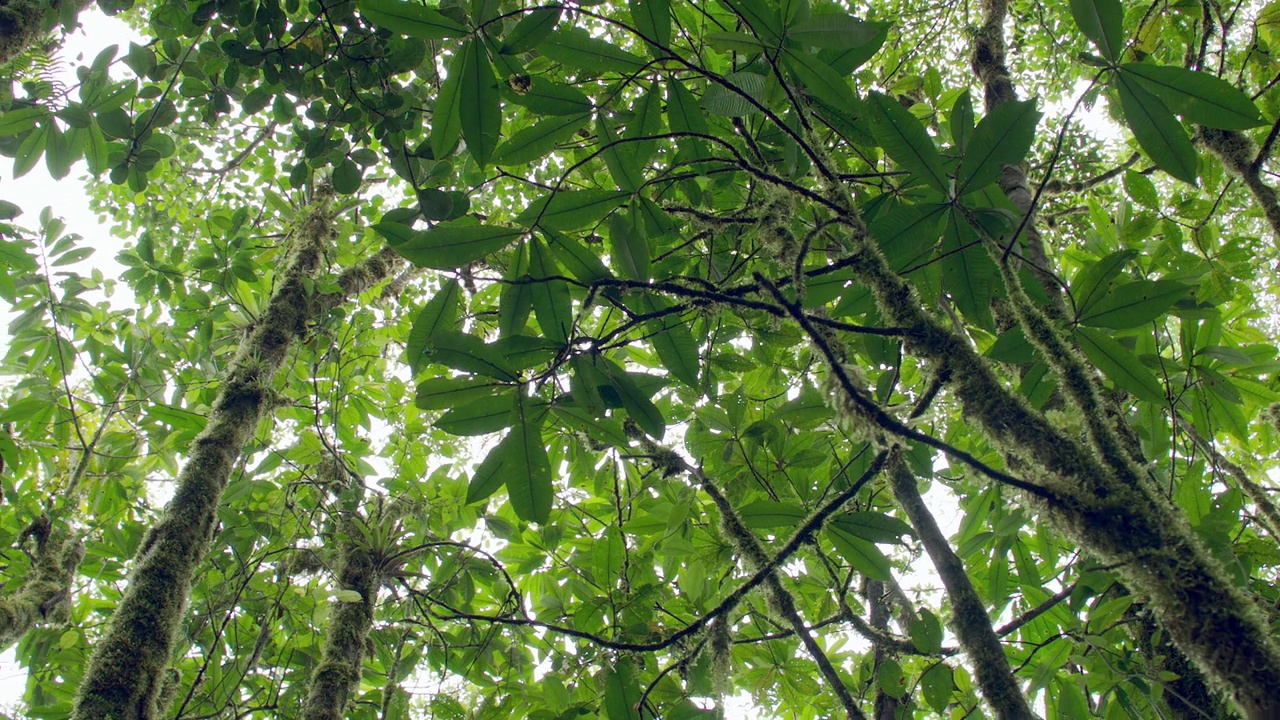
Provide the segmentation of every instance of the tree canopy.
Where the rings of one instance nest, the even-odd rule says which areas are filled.
[[[1280,446],[1280,388],[1274,275],[1280,226],[1274,159],[1280,123],[1280,3],[1199,0],[843,4],[829,0],[583,0],[538,4],[504,0],[98,0],[149,38],[75,61],[57,50],[88,5],[78,0],[0,0],[0,147],[8,186],[41,163],[54,178],[77,176],[123,248],[118,278],[93,266],[100,239],[68,233],[58,211],[0,201],[0,296],[12,313],[0,384],[0,640],[29,672],[21,714],[36,718],[598,718],[827,717],[1280,717],[1280,517],[1271,476]]]

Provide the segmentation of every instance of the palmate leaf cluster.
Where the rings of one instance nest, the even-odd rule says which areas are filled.
[[[172,1],[101,7],[131,19],[149,39],[84,59],[64,94],[0,106],[0,147],[18,178],[42,164],[57,179],[87,171],[90,196],[125,243],[118,274],[95,268],[98,239],[69,234],[57,215],[0,203],[0,295],[11,310],[0,421],[0,546],[6,548],[1,620],[29,674],[22,713],[31,717],[202,717],[699,718],[749,711],[759,717],[1138,717],[1267,716],[1267,678],[1280,676],[1274,464],[1280,421],[1272,276],[1280,213],[1270,179],[1277,113],[1276,6],[1101,1],[847,7],[818,0],[723,0],[532,4],[500,0]],[[210,532],[176,548],[173,568],[156,561],[184,517],[200,516]],[[157,565],[182,579],[152,598],[130,591]],[[31,4],[33,23],[74,25],[75,8]],[[215,474],[200,453],[215,444],[235,461]],[[163,632],[140,632],[149,607]]]

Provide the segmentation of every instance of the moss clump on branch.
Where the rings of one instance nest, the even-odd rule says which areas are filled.
[[[53,528],[51,519],[43,515],[31,523],[23,534],[35,540],[36,547],[32,559],[32,566],[26,581],[15,594],[0,599],[0,649],[9,647],[37,624],[62,625],[69,619],[71,586],[84,553],[83,543],[70,535],[65,528]]]
[[[302,717],[306,720],[340,720],[346,716],[345,708],[351,694],[360,681],[365,649],[373,621],[373,610],[380,583],[377,559],[372,549],[356,544],[347,544],[338,560],[337,581],[341,590],[358,592],[359,600],[340,599],[334,602],[321,659],[312,677]]]

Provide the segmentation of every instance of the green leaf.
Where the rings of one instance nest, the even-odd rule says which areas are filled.
[[[512,506],[518,516],[527,522],[546,523],[549,519],[554,493],[551,468],[541,430],[545,409],[535,406],[533,400],[518,395],[512,414],[516,424],[503,442],[512,444],[508,456],[516,466],[508,468],[506,485]]]
[[[431,143],[432,153],[435,158],[445,158],[450,154],[461,136],[461,91],[462,79],[466,68],[468,53],[458,52],[452,57],[447,75],[442,85],[432,114]]]
[[[599,255],[593,252],[571,236],[556,234],[548,234],[549,248],[560,264],[579,282],[589,284],[599,280],[613,278],[612,274],[600,259]]]
[[[833,523],[826,527],[825,532],[837,550],[854,569],[869,579],[887,581],[891,579],[891,567],[889,559],[874,544],[847,531]]]
[[[334,169],[332,177],[333,189],[340,194],[349,195],[358,192],[363,182],[362,171],[350,158],[344,158]]]
[[[460,330],[461,286],[454,280],[450,279],[444,282],[440,290],[423,307],[415,319],[406,343],[406,361],[415,375],[425,368],[432,339],[442,332]]]
[[[953,104],[950,116],[950,128],[955,149],[964,153],[975,129],[974,122],[974,111],[970,91],[966,88],[960,95]]]
[[[873,91],[870,96],[872,111],[872,130],[875,137],[888,155],[903,169],[927,183],[945,195],[950,195],[950,183],[942,169],[941,160],[936,147],[919,120],[893,98]]]
[[[416,386],[415,405],[422,410],[439,410],[460,406],[486,396],[490,396],[511,386],[497,383],[486,377],[463,376],[453,377],[427,378]]]
[[[531,11],[506,35],[500,52],[504,54],[520,54],[533,49],[553,31],[561,16],[563,7],[542,7]]]
[[[1126,122],[1141,147],[1159,167],[1174,177],[1192,185],[1196,184],[1198,159],[1194,148],[1184,128],[1162,100],[1146,90],[1128,75],[1121,73],[1117,90]]]
[[[743,506],[739,509],[739,513],[746,526],[753,529],[765,529],[779,527],[795,528],[803,521],[807,514],[803,508],[795,504],[771,501],[756,501]]]
[[[552,152],[559,144],[572,138],[591,118],[589,112],[575,115],[554,117],[542,120],[529,127],[517,132],[496,148],[492,158],[493,164],[501,166],[524,164],[544,157]]]
[[[728,86],[717,83],[708,86],[702,97],[701,106],[706,112],[715,115],[730,117],[746,117],[760,112],[758,106],[763,104],[765,81],[764,76],[750,72],[735,72],[725,75],[723,79]]]
[[[483,42],[472,40],[460,51],[466,56],[459,88],[459,102],[458,109],[462,135],[472,156],[481,167],[487,164],[499,141],[502,117],[496,79]]]
[[[1131,249],[1124,249],[1110,254],[1093,263],[1088,264],[1077,273],[1070,284],[1070,294],[1080,315],[1087,314],[1092,306],[1106,296],[1114,280],[1123,270],[1128,263],[1138,256],[1138,251]]]
[[[614,363],[605,361],[604,369],[613,390],[615,390],[622,406],[641,429],[649,435],[660,440],[665,434],[666,421],[656,406],[640,388],[636,381],[636,374],[627,373]]]
[[[539,46],[539,52],[551,60],[575,69],[597,72],[613,71],[621,73],[634,73],[642,70],[649,64],[645,59],[617,47],[607,40],[591,36],[585,29],[576,27],[553,31]]]
[[[787,50],[783,53],[786,65],[812,95],[837,108],[851,109],[858,106],[858,101],[845,78],[816,56],[803,52]]]
[[[919,682],[925,702],[934,710],[939,713],[943,713],[948,707],[954,688],[954,683],[951,669],[944,663],[939,662],[924,672],[921,677]],[[1084,717],[1088,715],[1070,715],[1067,717]]]
[[[503,486],[506,476],[515,469],[510,446],[505,439],[490,450],[484,459],[476,469],[469,484],[465,503],[469,504],[481,501],[486,499]],[[515,434],[513,430],[508,436]]]
[[[956,306],[969,320],[990,331],[994,331],[995,325],[990,306],[999,282],[999,270],[990,254],[980,243],[976,235],[958,212],[953,211],[948,218],[941,248],[942,255],[941,264],[943,288],[950,293]]]
[[[533,310],[544,335],[549,339],[561,345],[568,342],[574,323],[568,285],[564,280],[550,278],[562,275],[561,269],[557,266],[548,249],[542,242],[535,238],[529,242],[531,294]]]
[[[892,26],[890,22],[874,21],[868,21],[863,24],[872,32],[870,39],[865,42],[840,48],[832,48],[820,50],[819,56],[838,73],[843,76],[847,76],[871,59],[881,48],[888,38],[888,33]]]
[[[700,388],[699,377],[699,354],[698,345],[689,329],[677,312],[647,321],[648,339],[664,366],[672,375],[691,388],[696,389]],[[669,307],[669,303],[660,297],[646,293],[640,297],[645,314],[656,313]]]
[[[855,47],[874,42],[882,30],[881,23],[866,22],[849,15],[841,13],[817,13],[790,26],[787,30],[787,37],[807,46],[839,50]]]
[[[436,427],[450,434],[461,436],[478,436],[500,431],[513,423],[512,403],[515,392],[510,391],[497,395],[482,397],[450,409],[433,423]]]
[[[608,244],[611,261],[622,277],[635,280],[648,280],[650,269],[650,253],[647,240],[642,229],[636,226],[630,214],[619,212],[610,217],[608,228]]]
[[[915,537],[915,532],[906,522],[886,514],[867,511],[856,511],[843,514],[833,520],[832,524],[850,535],[877,543],[902,544],[902,536]]]
[[[938,653],[941,649],[944,635],[942,626],[936,615],[926,608],[922,608],[918,616],[910,622],[909,632],[913,645],[923,653],[932,655]]]
[[[636,153],[636,143],[621,143],[614,130],[611,123],[602,112],[597,119],[597,132],[601,145],[600,152],[610,173],[619,189],[634,192],[639,190],[644,184],[644,174]]]
[[[500,338],[490,345],[506,359],[508,367],[517,371],[539,366],[553,359],[564,347],[564,343],[539,336],[514,334]]]
[[[463,36],[468,32],[467,28],[438,11],[416,2],[403,2],[399,0],[358,0],[357,5],[361,14],[374,23],[391,30],[422,39],[440,39]]]
[[[503,277],[504,281],[499,295],[498,326],[500,338],[522,332],[532,309],[532,286],[527,282],[529,264],[527,242],[520,244],[514,251],[514,255]]]
[[[590,99],[583,92],[572,86],[540,78],[533,78],[530,86],[524,93],[509,92],[507,98],[509,102],[526,107],[532,112],[543,115],[573,115],[592,112],[594,107]]]
[[[78,159],[77,153],[73,152],[71,140],[73,130],[64,135],[58,124],[51,119],[48,123],[48,135],[46,141],[46,165],[50,175],[55,179],[65,178],[70,172],[72,164]]]
[[[662,49],[671,45],[671,11],[670,0],[628,0],[628,5],[633,19],[634,25],[640,36],[651,42],[649,49],[652,55],[658,59],[669,54]]]
[[[36,126],[37,122],[48,117],[49,113],[44,107],[25,107],[0,113],[0,136],[7,136],[22,133]]]
[[[772,46],[776,46],[780,42],[783,32],[783,25],[781,19],[765,0],[723,0],[723,2],[749,26],[759,38],[767,42]]]
[[[30,171],[42,156],[45,150],[45,142],[48,135],[48,127],[54,122],[50,120],[40,125],[34,130],[29,133],[19,146],[15,156],[13,172],[13,177],[18,178]]]
[[[1146,63],[1127,63],[1121,66],[1121,74],[1135,79],[1139,84],[1166,103],[1170,109],[1188,122],[1229,130],[1244,130],[1266,124],[1257,107],[1249,97],[1227,81],[1207,73],[1174,66],[1162,66]]]
[[[484,225],[460,224],[450,223],[442,223],[425,231],[415,232],[406,238],[397,229],[405,226],[385,222],[376,224],[373,228],[384,236],[394,250],[419,267],[446,270],[462,267],[504,247],[522,234],[524,230]]]
[[[1126,170],[1124,175],[1123,184],[1126,192],[1130,198],[1140,205],[1147,208],[1157,210],[1161,207],[1161,202],[1154,183],[1146,175],[1130,170]]]
[[[516,381],[518,378],[503,355],[492,346],[486,344],[479,338],[465,333],[450,331],[441,331],[434,336],[428,357],[430,361],[454,369],[488,376],[502,381]]]
[[[998,180],[1004,164],[1018,164],[1024,160],[1034,141],[1036,126],[1041,115],[1036,109],[1036,100],[1004,102],[991,111],[978,124],[967,144],[956,178],[958,195],[963,195]]]
[[[1139,399],[1159,405],[1165,405],[1168,401],[1163,387],[1157,379],[1134,355],[1118,342],[1106,334],[1089,328],[1077,328],[1075,335],[1078,343],[1088,359],[1094,363],[1117,387],[1130,393]]]
[[[621,657],[614,666],[605,671],[604,684],[604,707],[606,720],[642,720],[638,707],[642,691],[635,679],[631,660]]]
[[[904,674],[900,663],[891,658],[883,658],[876,668],[877,687],[885,694],[897,698],[902,698],[906,690]]]
[[[1120,0],[1070,0],[1070,9],[1077,26],[1098,48],[1104,58],[1113,61],[1118,60],[1124,48],[1123,17],[1123,8]]]
[[[1115,329],[1135,328],[1149,323],[1167,312],[1178,301],[1192,291],[1193,287],[1177,280],[1164,279],[1160,280],[1139,280],[1118,285],[1079,317],[1079,322],[1085,325]]]
[[[670,130],[674,133],[694,133],[702,135],[708,134],[708,125],[696,99],[680,80],[674,78],[668,82],[666,114]],[[705,158],[709,156],[705,141],[699,138],[677,137],[676,142],[680,150],[688,159]]]
[[[359,591],[349,590],[338,590],[333,595],[333,601],[343,603],[359,603],[363,601],[363,597]]]
[[[604,217],[624,203],[629,194],[621,191],[598,189],[566,190],[555,191],[538,198],[516,217],[516,221],[527,227],[537,226],[558,231],[576,230],[591,225]]]

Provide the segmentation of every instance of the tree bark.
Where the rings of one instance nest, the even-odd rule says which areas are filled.
[[[321,660],[312,677],[303,713],[304,720],[342,720],[349,697],[360,681],[365,648],[372,627],[374,606],[380,584],[375,559],[370,549],[359,546],[350,540],[339,562],[337,577],[340,588],[360,593],[359,601],[336,601],[332,609]]]
[[[36,540],[36,548],[31,569],[26,581],[18,591],[9,597],[0,598],[0,650],[8,648],[38,623],[61,624],[66,622],[70,601],[71,587],[84,552],[83,543],[70,536],[66,527],[53,528],[48,517],[41,517],[34,521],[25,533]]]
[[[339,298],[313,295],[311,280],[321,268],[322,252],[334,239],[333,222],[324,197],[298,228],[279,284],[249,336],[230,363],[205,427],[191,444],[187,462],[178,475],[176,493],[155,526],[150,529],[137,554],[124,597],[95,646],[77,695],[72,717],[76,720],[153,720],[163,712],[159,699],[195,572],[206,555],[216,528],[216,513],[228,479],[242,451],[269,406],[271,379],[310,323],[321,317],[317,310],[331,308]],[[348,293],[360,292],[396,266],[380,253],[344,274],[338,285]]]
[[[1036,718],[1018,684],[999,640],[994,631],[985,605],[975,589],[961,560],[951,548],[919,491],[916,479],[902,458],[900,449],[890,461],[888,473],[892,491],[910,520],[945,587],[952,606],[951,626],[964,650],[972,662],[978,684],[986,700],[998,717],[1013,719]]]

